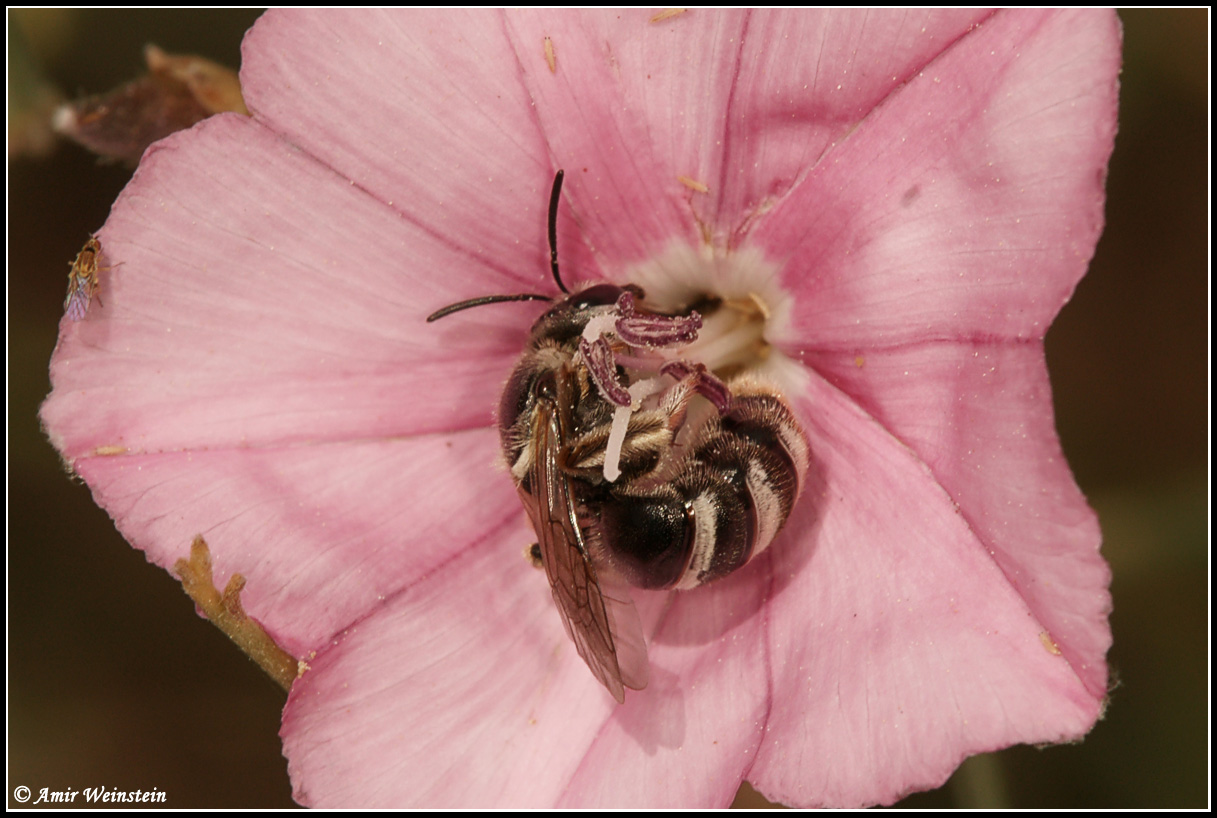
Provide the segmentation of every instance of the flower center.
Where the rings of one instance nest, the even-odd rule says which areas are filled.
[[[721,378],[727,379],[746,371],[759,369],[771,353],[771,346],[765,338],[766,321],[771,313],[759,294],[749,293],[747,299],[720,299],[710,295],[705,296],[711,307],[703,317],[703,324],[696,340],[681,350],[681,355],[693,361],[701,363]]]
[[[683,242],[676,242],[655,258],[635,266],[626,276],[626,280],[644,289],[646,309],[679,315],[695,309],[702,315],[702,325],[695,341],[678,350],[681,358],[700,363],[724,381],[745,373],[771,381],[779,390],[793,394],[803,387],[800,369],[773,345],[787,336],[792,313],[792,297],[779,286],[779,268],[754,249],[723,251],[704,244],[697,249]]]
[[[632,270],[627,280],[646,294],[640,309],[636,309],[633,294],[626,292],[616,306],[589,321],[580,343],[580,353],[601,395],[615,407],[603,474],[611,482],[617,480],[621,449],[631,417],[640,410],[661,408],[676,423],[695,430],[698,415],[729,410],[732,382],[742,378],[765,382],[779,392],[798,389],[799,368],[773,347],[771,338],[780,337],[790,311],[790,297],[776,286],[777,269],[754,251],[732,253],[698,252],[683,243]]]

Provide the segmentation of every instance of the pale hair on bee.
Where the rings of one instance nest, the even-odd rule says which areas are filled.
[[[485,296],[450,305],[428,316],[428,322],[474,306],[506,301],[545,300],[553,305],[534,322],[525,348],[507,381],[497,412],[502,452],[537,537],[537,547],[527,553],[539,557],[566,630],[591,672],[620,703],[626,688],[643,690],[649,677],[646,641],[629,588],[686,590],[729,575],[766,550],[786,522],[802,489],[811,456],[807,436],[775,386],[743,372],[725,382],[699,362],[681,359],[680,350],[695,341],[703,319],[696,309],[670,315],[647,310],[644,291],[634,285],[594,284],[571,293],[561,280],[557,259],[556,226],[563,171],[557,171],[551,192],[548,220],[551,274],[563,297],[529,294]],[[709,300],[698,306],[711,311],[718,306]]]

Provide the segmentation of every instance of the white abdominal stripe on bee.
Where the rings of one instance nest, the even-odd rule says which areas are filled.
[[[549,223],[552,274],[565,296],[557,300],[543,295],[489,296],[455,304],[432,315],[430,321],[472,306],[511,300],[548,300],[553,304],[534,324],[527,344],[502,393],[498,416],[502,450],[538,538],[538,552],[567,631],[591,671],[622,702],[625,687],[641,689],[647,682],[646,646],[628,588],[689,589],[728,575],[768,548],[784,524],[800,493],[809,462],[809,444],[797,420],[773,386],[738,371],[726,382],[700,362],[685,359],[680,353],[698,338],[703,316],[693,310],[671,315],[646,310],[644,291],[633,285],[596,284],[570,294],[559,276],[555,243],[557,207],[562,178],[560,170],[551,193]],[[705,309],[717,309],[714,299],[705,299]]]

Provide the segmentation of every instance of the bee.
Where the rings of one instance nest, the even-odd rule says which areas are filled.
[[[744,375],[725,383],[699,363],[681,360],[679,350],[696,339],[702,318],[696,311],[672,316],[644,309],[642,289],[632,285],[594,284],[571,294],[562,282],[557,265],[556,222],[563,171],[557,171],[549,203],[550,270],[564,298],[527,294],[476,298],[446,307],[427,317],[429,322],[473,306],[505,301],[546,300],[553,304],[533,325],[524,352],[507,380],[498,411],[501,448],[538,539],[536,547],[567,633],[593,674],[620,703],[626,688],[643,690],[649,675],[646,642],[629,589],[689,589],[732,573],[767,548],[786,521],[799,495],[809,462],[809,445],[800,424],[773,387]]]
[[[83,319],[99,286],[98,274],[99,270],[99,260],[101,249],[100,241],[95,237],[90,237],[71,265],[67,295],[64,304],[65,313],[70,320],[77,321]]]

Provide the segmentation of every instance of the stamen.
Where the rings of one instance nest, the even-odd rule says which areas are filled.
[[[615,331],[619,338],[632,346],[664,347],[685,345],[695,340],[702,325],[702,318],[695,310],[687,316],[669,316],[637,313],[634,306],[634,295],[627,291],[620,296],[616,306],[622,316],[615,322]]]
[[[764,323],[733,309],[720,309],[706,319],[697,339],[681,351],[682,358],[700,362],[713,372],[735,365],[751,365],[764,358],[767,345],[764,336]]]
[[[603,473],[606,480],[611,483],[616,481],[621,476],[620,460],[632,410],[631,406],[620,406],[615,410],[609,436],[606,445]]]
[[[626,289],[612,307],[598,308],[585,324],[579,343],[580,355],[599,394],[614,408],[604,452],[603,475],[610,484],[620,478],[623,449],[630,439],[630,425],[633,415],[652,394],[663,393],[658,409],[666,414],[670,429],[675,433],[683,427],[692,395],[701,395],[722,416],[734,405],[731,391],[716,371],[736,366],[749,366],[765,358],[769,348],[764,338],[763,302],[754,300],[725,301],[704,320],[698,312],[674,316],[647,312],[637,306],[641,293]],[[709,407],[696,410],[703,418]]]
[[[618,377],[611,347],[606,339],[600,337],[589,343],[587,339],[581,337],[579,341],[579,349],[592,379],[603,397],[615,405],[628,408],[631,403],[629,392],[621,383]]]
[[[620,406],[615,410],[609,436],[606,445],[603,475],[608,482],[615,482],[622,474],[619,466],[630,419],[643,400],[663,388],[659,378],[649,378],[635,382],[629,387],[630,405]]]

